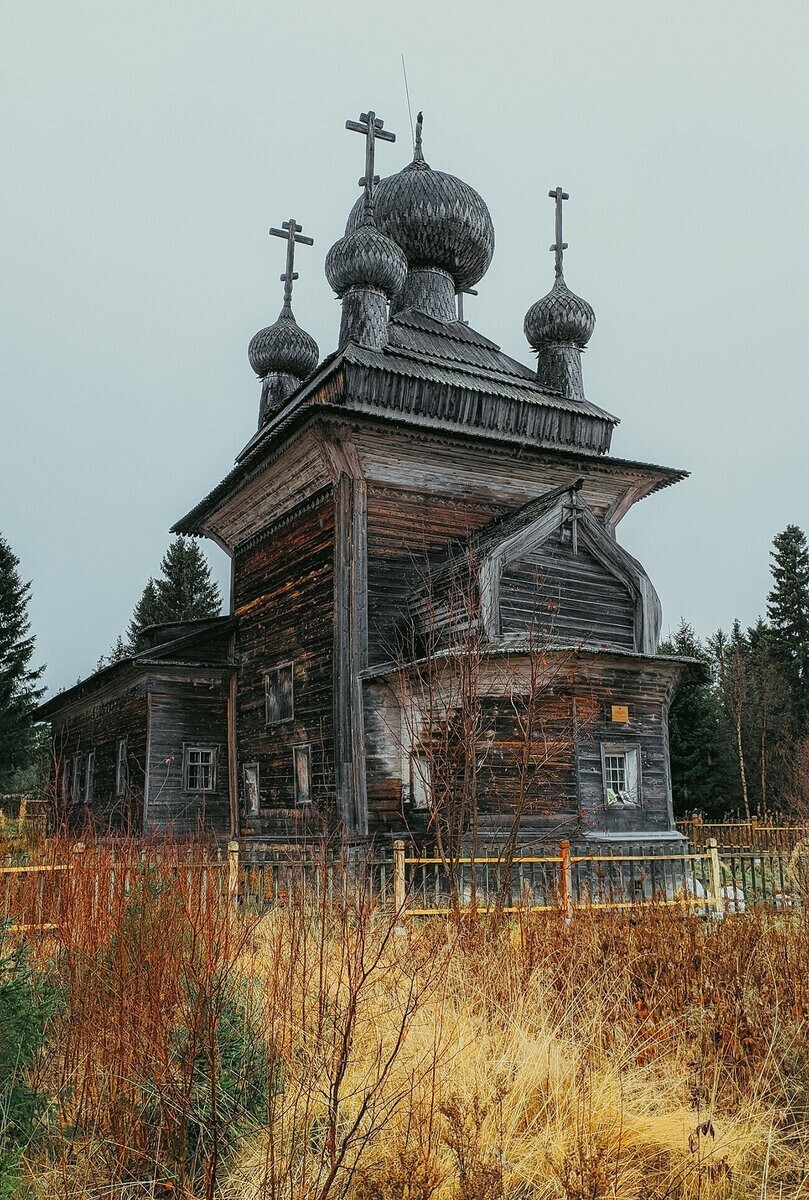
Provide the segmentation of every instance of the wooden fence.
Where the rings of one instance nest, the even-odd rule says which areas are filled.
[[[677,829],[687,837],[691,850],[704,850],[712,837],[723,850],[735,849],[792,852],[799,843],[809,841],[809,824],[802,823],[780,824],[757,820],[733,822],[706,822],[699,818],[677,821]]]
[[[391,855],[341,856],[230,842],[224,851],[197,847],[186,856],[138,856],[118,863],[109,851],[85,850],[79,843],[68,862],[0,868],[0,923],[22,932],[55,930],[76,920],[93,920],[123,904],[138,902],[144,887],[177,889],[192,907],[225,906],[258,912],[299,903],[304,897],[334,903],[359,898],[401,918],[434,915],[475,908],[478,912],[532,910],[557,911],[569,920],[575,912],[620,910],[645,906],[673,906],[705,916],[742,912],[758,904],[782,911],[802,907],[809,892],[809,856],[801,850],[721,850],[712,838],[704,850],[657,854],[641,853],[575,855],[567,842],[560,843],[556,853],[517,856],[510,864],[493,854],[448,861],[440,856],[409,853],[403,840],[394,843]]]

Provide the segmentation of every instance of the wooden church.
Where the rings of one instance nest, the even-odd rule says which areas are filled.
[[[685,662],[656,655],[661,616],[657,595],[641,564],[618,544],[616,527],[633,504],[684,477],[684,472],[610,456],[616,419],[584,396],[581,357],[595,327],[594,309],[568,288],[563,272],[562,189],[556,189],[555,277],[551,291],[529,309],[523,326],[537,366],[516,362],[464,320],[462,302],[492,262],[495,234],[486,204],[471,186],[424,161],[420,113],[412,163],[380,181],[374,174],[375,142],[395,140],[372,111],[346,125],[366,137],[364,190],[325,261],[326,277],[343,304],[338,347],[323,359],[292,313],[295,250],[312,243],[293,218],[271,232],[287,241],[283,307],[278,319],[249,342],[249,360],[261,383],[258,427],[225,479],[173,527],[175,532],[210,538],[232,558],[230,615],[189,625],[154,627],[149,649],[99,672],[41,706],[40,717],[52,722],[58,791],[69,812],[90,812],[104,825],[183,834],[203,830],[283,841],[326,833],[353,842],[402,835],[429,841],[443,825],[491,840],[666,840],[674,838],[666,715]]]

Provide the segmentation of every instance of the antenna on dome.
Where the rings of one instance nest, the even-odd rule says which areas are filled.
[[[411,104],[409,90],[405,59],[404,53],[401,57],[404,81],[411,134],[411,141],[415,146],[415,138]]]

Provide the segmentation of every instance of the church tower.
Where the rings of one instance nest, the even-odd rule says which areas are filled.
[[[458,316],[458,299],[483,278],[494,254],[494,228],[485,203],[471,185],[426,163],[420,113],[411,163],[380,180],[374,175],[376,143],[396,140],[371,110],[346,125],[366,138],[362,194],[348,216],[345,235],[326,254],[326,278],[343,303],[337,349],[316,365],[314,345],[291,319],[292,252],[301,227],[285,222],[289,251],[284,309],[278,322],[251,342],[251,361],[263,381],[261,426],[226,479],[174,528],[179,532],[212,537],[233,555],[238,671],[232,720],[239,775],[233,820],[242,831],[287,839],[320,827],[350,840],[407,834],[424,841],[438,834],[449,805],[462,823],[474,809],[475,837],[520,839],[671,840],[673,833],[666,714],[682,665],[657,656],[660,603],[643,567],[617,542],[617,526],[632,504],[682,478],[685,473],[609,455],[616,418],[585,397],[581,357],[596,324],[592,307],[568,288],[563,271],[562,205],[569,195],[556,187],[555,277],[550,292],[525,314],[525,335],[538,356],[536,370],[517,362]],[[475,760],[474,802],[458,793]],[[474,662],[474,697],[458,691]]]

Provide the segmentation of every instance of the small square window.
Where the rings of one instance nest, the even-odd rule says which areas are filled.
[[[294,664],[290,662],[266,672],[264,677],[265,687],[265,724],[269,726],[292,720],[294,716]]]
[[[216,751],[213,747],[185,746],[184,751],[184,791],[196,793],[212,792],[215,788]]]
[[[127,739],[123,738],[117,742],[116,759],[116,795],[121,796],[125,794],[127,788],[128,778]]]
[[[305,805],[311,803],[312,791],[311,748],[309,744],[301,744],[293,747],[294,796],[296,805]]]
[[[640,768],[639,750],[638,746],[613,745],[602,745],[602,766],[605,804],[609,807],[618,805],[633,806],[640,804]]]
[[[243,770],[244,784],[244,803],[246,817],[258,817],[260,813],[259,770],[259,763],[244,764]]]

